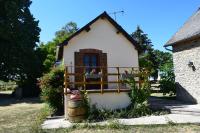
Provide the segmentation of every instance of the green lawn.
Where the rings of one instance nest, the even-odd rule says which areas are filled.
[[[37,121],[36,120],[38,116],[43,105],[42,103],[39,103],[39,100],[32,98],[31,99],[27,99],[18,101],[17,102],[13,102],[13,99],[7,99],[6,102],[0,101],[0,133],[24,133],[31,132],[32,129],[33,131],[34,125],[35,125]],[[8,101],[10,100],[11,102]]]
[[[195,132],[196,133],[200,132],[200,125],[191,124],[187,124],[173,125],[170,124],[166,125],[157,125],[139,126],[124,126],[120,125],[99,127],[98,125],[98,127],[92,126],[94,127],[89,126],[83,127],[76,127],[76,126],[70,129],[62,129],[50,130],[46,130],[46,132],[53,133],[61,133],[65,132],[78,133],[95,133],[99,132],[104,133],[132,133],[136,132],[143,133],[179,133],[188,133]]]

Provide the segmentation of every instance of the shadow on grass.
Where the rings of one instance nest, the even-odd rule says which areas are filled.
[[[187,104],[181,101],[178,101],[176,98],[176,96],[171,97],[167,97],[163,96],[163,97],[158,96],[160,97],[156,96],[150,96],[148,101],[151,106],[161,107],[164,106],[162,107],[167,106],[172,106],[181,105],[185,105]]]
[[[12,96],[12,93],[10,93],[0,92],[0,107],[3,106],[8,106],[12,104],[25,103],[33,104],[42,103],[42,102],[39,97],[35,97],[27,98],[17,99]]]
[[[176,100],[176,96],[150,96],[153,98],[157,98],[165,100]]]
[[[199,110],[195,109],[195,110],[188,109],[188,105],[193,105],[195,104],[188,103],[181,101],[177,100],[176,97],[177,96],[151,96],[148,101],[149,104],[151,109],[155,110],[158,109],[166,109],[171,112],[172,111],[176,113],[181,113],[179,114],[183,113],[195,115],[199,115],[200,114]]]

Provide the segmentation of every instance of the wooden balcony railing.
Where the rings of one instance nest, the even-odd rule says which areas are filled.
[[[69,89],[73,88],[70,86],[74,86],[78,85],[82,87],[83,89],[84,90],[90,93],[101,93],[103,94],[105,92],[115,92],[119,93],[122,92],[126,92],[130,91],[130,88],[121,88],[122,84],[126,83],[124,82],[125,81],[121,79],[122,75],[127,75],[132,76],[136,79],[136,83],[140,86],[143,82],[144,81],[140,80],[139,74],[140,72],[140,68],[132,67],[103,67],[105,66],[91,67],[97,69],[98,69],[100,74],[99,75],[99,81],[93,81],[87,82],[86,77],[86,69],[89,67],[83,66],[67,66],[65,67],[64,78],[64,83],[65,89],[69,88]],[[100,85],[100,89],[87,89],[86,85],[96,85],[96,84]],[[110,80],[105,81],[104,78],[105,76],[109,77],[110,76],[115,76],[117,80],[113,81],[108,81]],[[116,89],[108,89],[110,88],[105,89],[104,86],[105,85],[109,85],[111,84],[117,84],[116,87]],[[81,73],[75,73],[75,70],[76,68],[83,69],[83,72]],[[75,78],[77,76],[82,76],[83,81],[76,81]],[[106,68],[108,72],[106,73],[104,73],[104,71]],[[109,72],[109,69],[113,69],[112,72]],[[73,80],[70,81],[71,78],[69,77],[74,77]],[[125,73],[125,71],[127,72],[129,73]],[[70,71],[68,70],[71,69]],[[113,72],[114,71],[116,72]]]

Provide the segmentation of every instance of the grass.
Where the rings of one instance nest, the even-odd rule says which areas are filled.
[[[174,95],[170,96],[169,94],[163,95],[163,93],[152,93],[151,96],[156,97],[161,99],[174,100],[176,99],[176,96]]]
[[[85,125],[79,126],[81,125],[76,125],[68,129],[61,128],[57,129],[49,130],[43,130],[44,132],[53,133],[65,133],[69,132],[74,133],[94,133],[98,132],[107,133],[131,133],[135,132],[148,133],[156,133],[171,132],[175,133],[184,132],[188,133],[193,132],[200,132],[200,125],[190,124],[177,124],[159,125],[149,125],[133,126],[129,126],[121,125],[117,123],[112,123],[111,125],[105,126],[92,126],[87,124]]]
[[[118,122],[114,121],[109,122],[112,124],[105,126],[93,126],[89,124],[81,125],[78,124],[68,129],[63,129],[63,128],[47,130],[42,130],[40,125],[44,120],[47,115],[48,115],[49,111],[45,106],[46,105],[42,103],[41,104],[39,100],[35,99],[25,99],[15,102],[11,103],[7,105],[2,105],[0,100],[0,133],[63,133],[67,132],[78,133],[94,133],[98,132],[109,133],[119,133],[146,132],[150,133],[169,132],[200,132],[200,125],[194,124],[180,124],[170,123],[167,125],[150,125],[134,126],[130,126],[120,125]]]
[[[39,118],[38,117],[41,112],[41,110],[44,105],[45,104],[40,103],[39,100],[31,98],[32,99],[25,99],[26,102],[23,101],[25,100],[21,100],[15,103],[10,103],[7,105],[1,105],[2,100],[1,102],[0,100],[0,133],[27,133],[34,129],[34,125],[37,125],[38,120],[35,118]],[[8,103],[8,100],[12,100],[13,102],[13,99],[8,99],[7,100]],[[34,103],[31,102],[34,101]],[[38,103],[36,102],[37,100],[38,102]]]
[[[12,90],[9,90],[5,91],[0,91],[1,94],[12,94],[13,91]]]

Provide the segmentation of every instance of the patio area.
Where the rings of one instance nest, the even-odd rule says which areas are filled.
[[[110,121],[111,120],[93,123],[81,123],[81,125],[87,124],[92,125],[98,125],[102,126],[111,124],[113,122],[124,125],[145,125],[164,124],[173,124],[171,123],[178,124],[190,123],[193,124],[200,124],[200,104],[193,105],[189,104],[186,104],[179,101],[173,100],[163,99],[152,97],[151,97],[149,101],[150,101],[150,107],[156,109],[166,109],[170,111],[171,113],[169,114],[157,116],[147,116],[138,118],[124,119],[117,119]],[[62,117],[57,117],[46,119],[42,125],[42,128],[45,129],[64,128],[69,128],[78,123],[71,123],[67,120],[64,119],[64,116],[60,116]]]

